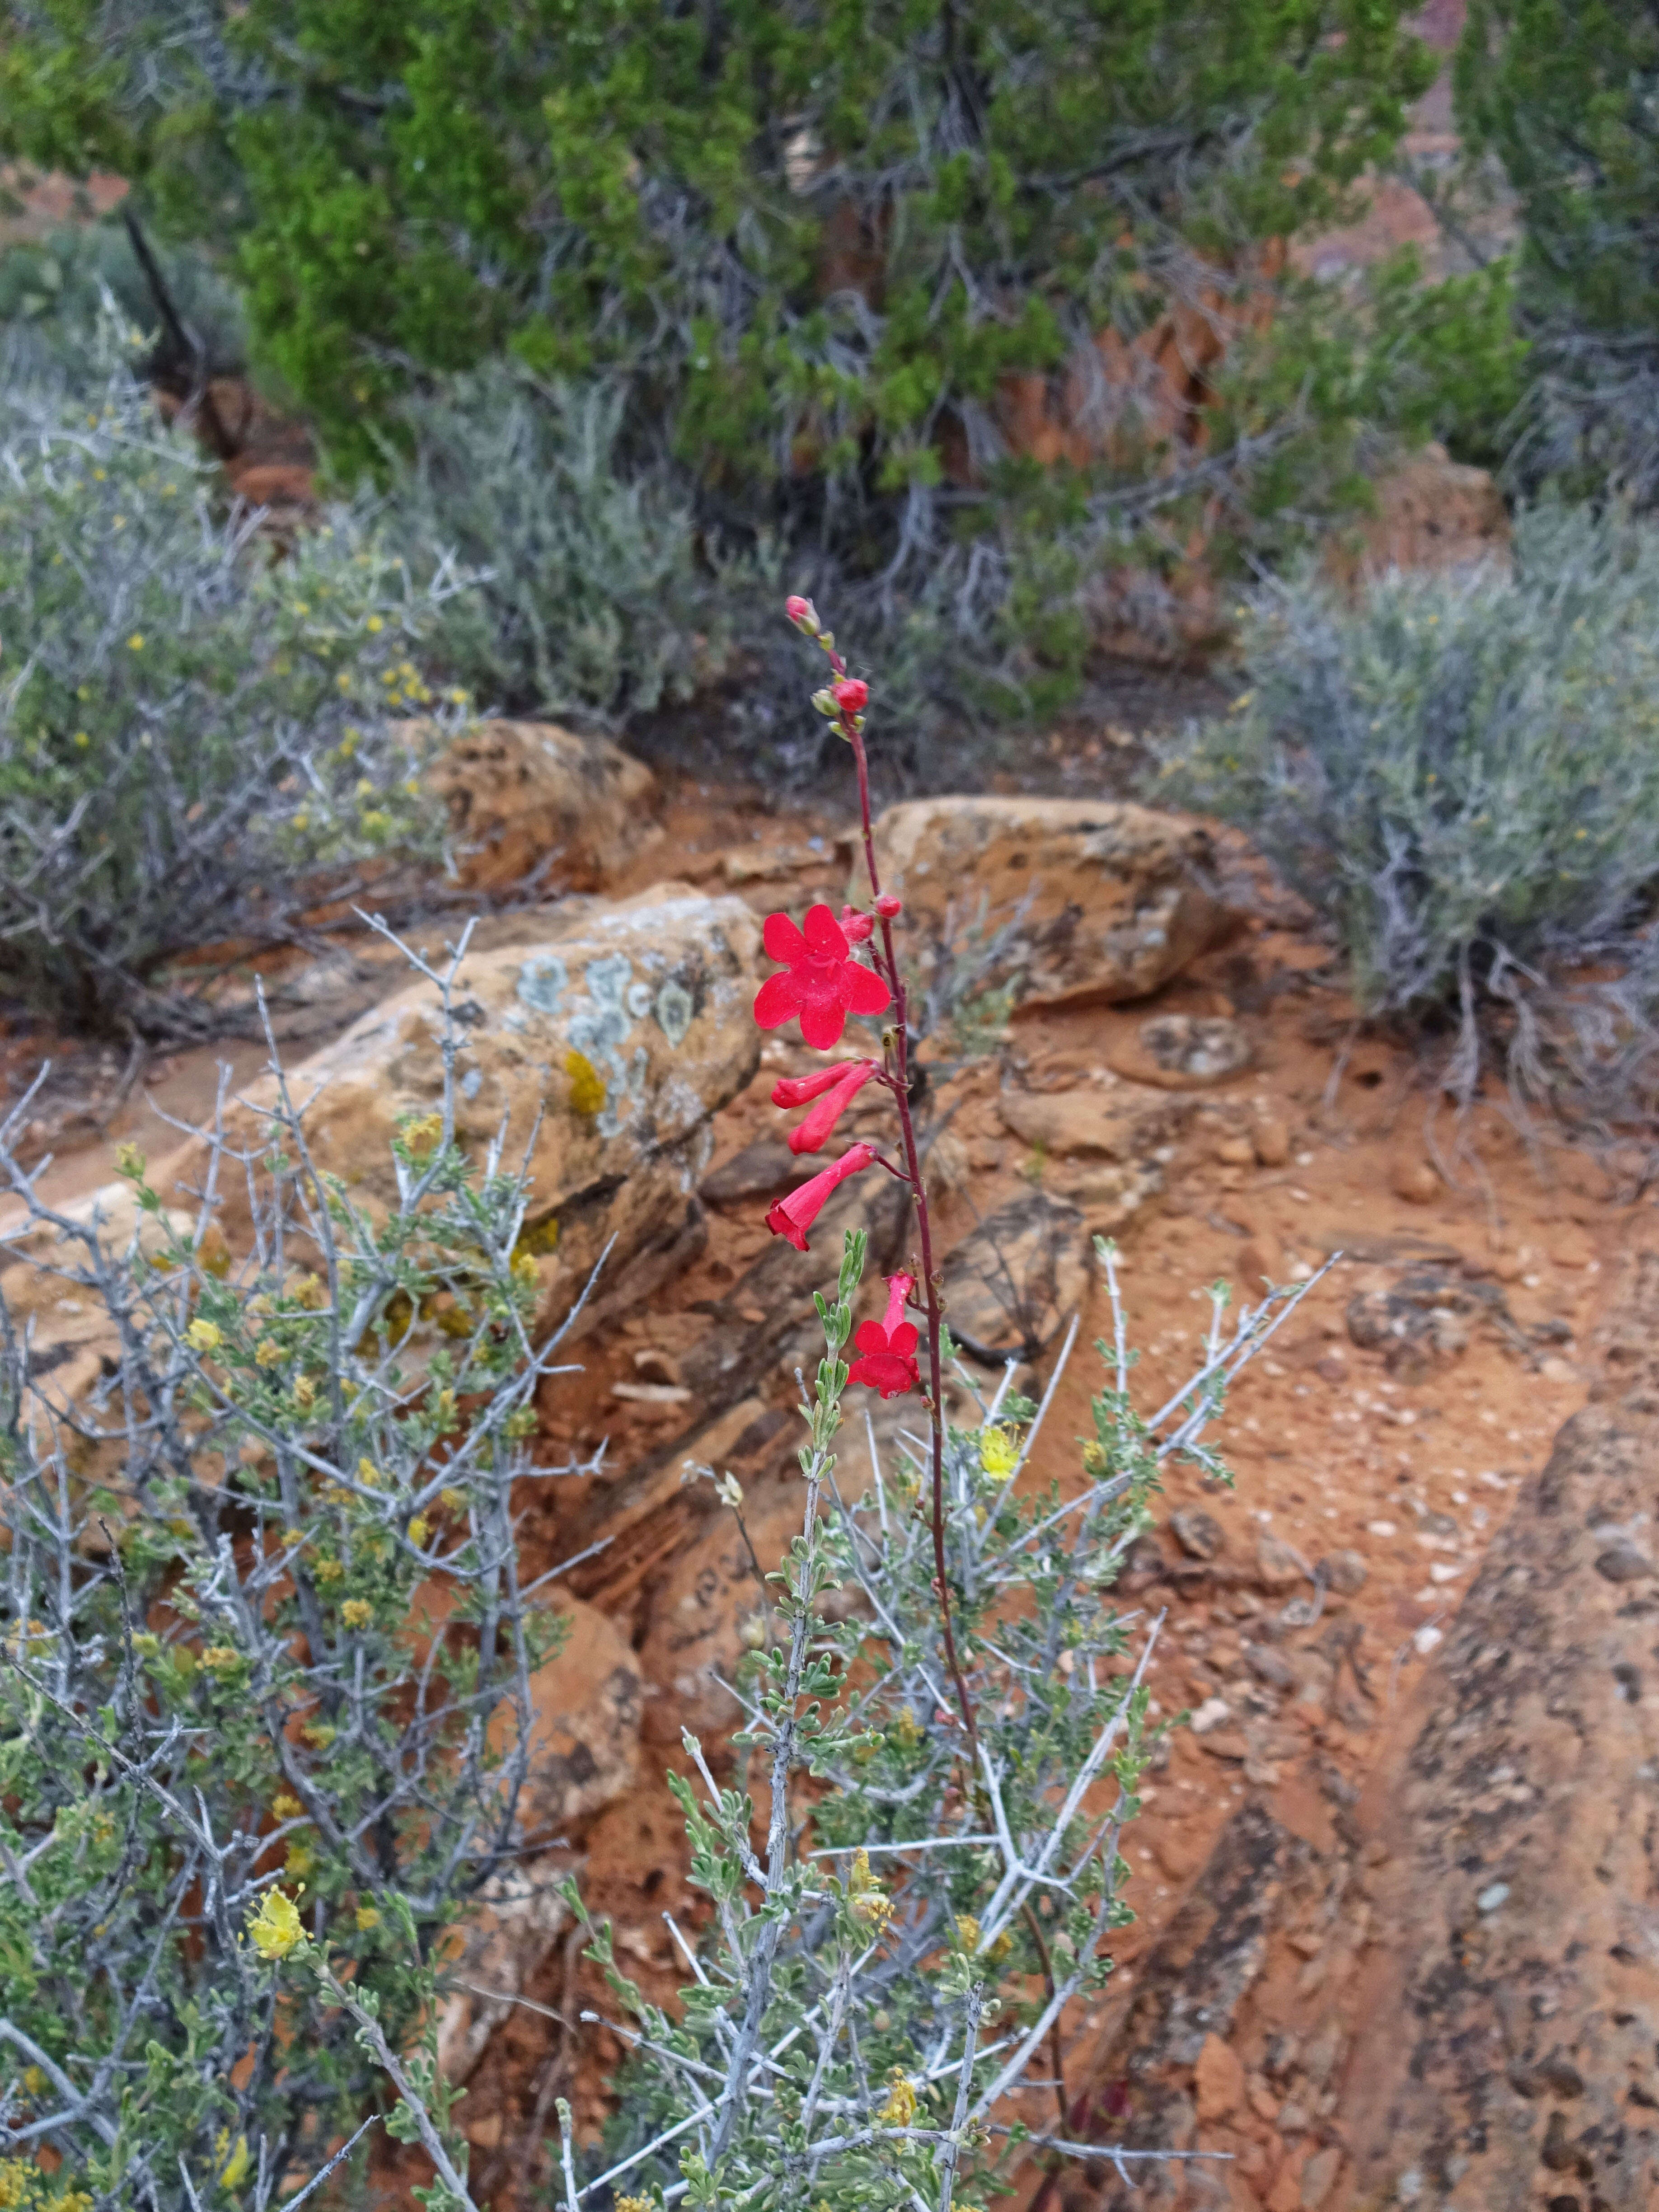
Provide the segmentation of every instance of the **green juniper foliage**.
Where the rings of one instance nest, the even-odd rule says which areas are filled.
[[[1611,477],[1626,496],[1649,505],[1659,492],[1659,21],[1635,0],[1472,0],[1455,72],[1459,125],[1470,152],[1497,161],[1518,206],[1517,309],[1533,343],[1532,381],[1514,466],[1523,484],[1553,477],[1577,489],[1596,491]]]
[[[1126,559],[1167,569],[1200,525],[1224,547],[1266,506],[1306,516],[1353,489],[1351,404],[1388,385],[1310,359],[1307,319],[1289,314],[1284,349],[1252,337],[1308,289],[1288,273],[1281,242],[1340,213],[1346,187],[1394,147],[1433,63],[1406,27],[1405,0],[959,0],[921,9],[900,0],[724,0],[712,8],[423,0],[394,9],[332,0],[208,0],[183,16],[160,0],[18,0],[0,64],[0,132],[9,150],[81,172],[98,163],[131,177],[161,232],[222,251],[246,288],[255,354],[314,416],[340,469],[379,468],[408,387],[512,353],[538,375],[619,393],[622,463],[648,472],[664,510],[690,500],[701,532],[745,556],[778,543],[806,589],[843,578],[837,604],[878,624],[887,699],[919,732],[908,771],[925,774],[930,732],[1052,706],[1075,685],[1102,568]],[[1464,298],[1416,306],[1418,375],[1455,387],[1444,399],[1401,404],[1401,428],[1452,410],[1491,334]],[[1031,422],[1070,424],[1084,444],[1053,467],[1031,458]]]
[[[279,560],[246,514],[225,514],[194,441],[167,429],[122,365],[89,397],[54,379],[9,385],[0,404],[0,984],[47,1018],[106,1034],[155,1036],[212,1018],[199,996],[213,969],[177,964],[204,946],[236,939],[267,944],[293,933],[329,885],[340,896],[355,866],[410,843],[433,843],[433,811],[417,781],[423,761],[396,720],[418,713],[434,734],[457,718],[454,702],[435,702],[412,656],[456,580],[450,563],[434,560],[421,588],[373,528],[363,504],[337,507]]]
[[[216,1144],[212,1182],[254,1194],[252,1249],[232,1257],[211,1214],[164,1204],[133,1147],[121,1158],[130,1194],[98,1224],[58,1214],[33,1194],[14,1153],[27,1101],[0,1128],[0,1174],[33,1217],[26,1265],[102,1320],[92,1361],[33,1355],[27,1326],[0,1304],[0,2147],[14,2179],[42,2143],[61,2154],[56,2184],[84,2212],[264,2212],[324,2166],[332,2142],[375,2111],[434,2158],[430,2212],[465,2212],[465,2158],[434,2060],[444,1931],[525,1843],[520,1800],[529,1764],[532,1674],[562,1639],[550,1591],[520,1584],[510,1501],[514,1483],[558,1471],[530,1464],[534,1390],[556,1350],[531,1342],[537,1271],[519,1247],[526,1185],[495,1156],[469,1161],[453,1138],[452,970],[437,981],[452,1048],[442,1109],[395,1139],[398,1199],[381,1219],[307,1165],[303,1121],[286,1098],[249,1147]]]

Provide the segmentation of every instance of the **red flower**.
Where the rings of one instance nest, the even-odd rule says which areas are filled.
[[[843,678],[830,687],[830,696],[843,714],[856,716],[865,709],[869,694],[869,685],[861,679]]]
[[[869,1063],[842,1060],[802,1078],[780,1079],[771,1094],[771,1102],[779,1108],[788,1109],[804,1104],[820,1097],[836,1085],[853,1069]]]
[[[873,1146],[859,1142],[830,1165],[773,1206],[766,1216],[766,1225],[775,1234],[781,1235],[800,1252],[808,1250],[806,1232],[837,1186],[864,1168],[877,1156]]]
[[[774,975],[763,984],[755,1001],[754,1016],[762,1029],[774,1029],[799,1012],[805,1042],[823,1050],[840,1042],[848,1013],[872,1015],[885,1011],[892,998],[887,985],[871,970],[853,960],[847,937],[828,906],[821,903],[810,908],[805,918],[805,934],[782,913],[767,917],[763,937],[769,957],[785,964],[787,972]]]
[[[884,1322],[866,1321],[856,1331],[854,1340],[859,1354],[850,1366],[848,1381],[876,1389],[884,1400],[903,1395],[917,1384],[919,1378],[915,1353],[919,1333],[915,1325],[902,1319],[905,1304],[915,1286],[915,1279],[903,1273],[887,1278],[890,1296]]]
[[[874,924],[871,916],[849,905],[843,905],[840,918],[840,925],[849,942],[854,944],[866,941],[872,934]]]
[[[791,1152],[799,1154],[813,1152],[823,1147],[840,1117],[863,1085],[878,1072],[875,1062],[866,1060],[848,1067],[836,1085],[823,1095],[800,1124],[791,1133],[787,1140]]]
[[[877,914],[885,919],[893,919],[902,912],[902,903],[901,897],[890,893],[883,893],[877,897],[874,902]]]

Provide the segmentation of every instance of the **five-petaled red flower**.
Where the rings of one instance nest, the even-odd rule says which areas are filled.
[[[854,1340],[858,1354],[849,1368],[849,1381],[876,1389],[884,1400],[902,1395],[916,1385],[919,1379],[915,1353],[919,1330],[902,1318],[905,1304],[915,1286],[915,1279],[905,1273],[888,1277],[889,1304],[883,1322],[865,1321],[856,1331]]]
[[[786,966],[763,983],[755,1000],[754,1016],[760,1027],[772,1030],[799,1013],[804,1041],[817,1049],[829,1048],[841,1039],[848,1013],[872,1015],[884,1012],[892,1001],[890,988],[878,975],[853,959],[848,939],[830,908],[820,902],[807,910],[803,932],[783,913],[767,917],[763,939],[769,955]]]
[[[862,1142],[852,1146],[839,1159],[769,1208],[765,1224],[773,1233],[783,1236],[798,1250],[805,1252],[808,1249],[806,1233],[834,1190],[842,1182],[869,1164],[877,1157],[874,1146]]]

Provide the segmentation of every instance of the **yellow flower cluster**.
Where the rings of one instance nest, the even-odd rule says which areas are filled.
[[[1020,1442],[1017,1431],[1006,1426],[988,1425],[981,1429],[980,1436],[980,1462],[984,1472],[994,1480],[1006,1481],[1018,1470],[1020,1456]]]
[[[901,2069],[896,2066],[888,2073],[889,2095],[877,2116],[879,2124],[889,2127],[907,2128],[914,2123],[918,2106],[917,2092]]]
[[[896,1907],[872,1874],[866,1850],[859,1848],[848,1882],[851,1913],[875,1935],[880,1935],[890,1922]]]
[[[287,1957],[304,1939],[304,1929],[295,1904],[285,1893],[274,1888],[265,1893],[257,1913],[249,1917],[248,1931],[261,1957],[271,1962]]]

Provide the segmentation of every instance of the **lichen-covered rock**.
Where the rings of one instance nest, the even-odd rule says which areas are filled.
[[[954,942],[957,959],[973,960],[979,991],[1017,979],[1020,1005],[1133,999],[1155,990],[1213,942],[1224,921],[1208,833],[1192,818],[1126,803],[989,796],[923,799],[890,807],[876,823],[875,838],[884,887],[903,896],[909,922],[933,951]],[[981,963],[979,955],[1000,929],[1007,933],[994,962]],[[856,869],[851,897],[868,899]]]
[[[1224,1016],[1204,1017],[1175,1013],[1153,1017],[1140,1024],[1133,1047],[1121,1047],[1110,1055],[1110,1065],[1119,1074],[1162,1089],[1206,1088],[1227,1081],[1249,1069],[1254,1054],[1248,1034],[1237,1021]]]
[[[608,1245],[610,1256],[579,1325],[585,1328],[645,1297],[699,1249],[705,1234],[696,1189],[711,1150],[710,1116],[753,1077],[760,1043],[750,1012],[760,968],[759,925],[744,902],[669,884],[617,904],[577,901],[566,916],[555,908],[531,939],[467,957],[453,992],[460,1029],[455,1124],[458,1140],[479,1158],[499,1135],[509,1162],[527,1155],[532,1185],[526,1231],[539,1260],[545,1296],[538,1322],[549,1327],[570,1309]],[[342,1179],[356,1203],[383,1212],[397,1198],[392,1139],[404,1115],[428,1116],[441,1102],[443,1074],[438,992],[422,979],[386,999],[287,1075],[290,1097],[301,1103],[313,1165]],[[162,1198],[203,1181],[206,1147],[198,1139],[151,1171]],[[233,1251],[242,1249],[250,1231],[245,1189],[227,1177],[218,1223]],[[233,1138],[246,1138],[276,1094],[270,1078],[252,1085],[231,1118]]]
[[[467,889],[504,890],[532,877],[563,891],[599,890],[652,840],[661,837],[659,787],[650,769],[605,738],[576,734],[555,724],[488,720],[471,723],[428,772],[428,785],[447,806],[459,882]]]

